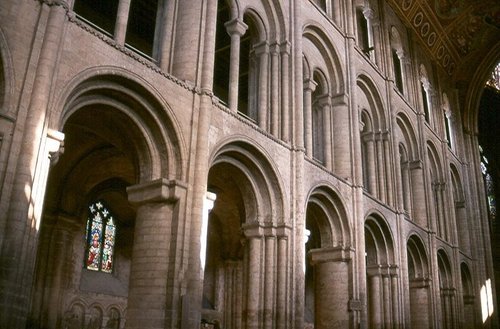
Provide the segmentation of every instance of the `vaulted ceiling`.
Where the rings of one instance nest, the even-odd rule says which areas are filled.
[[[390,5],[405,21],[406,25],[412,29],[429,53],[442,69],[458,81],[466,84],[471,80],[472,76],[487,53],[496,46],[500,45],[500,0],[389,0]],[[496,58],[500,61],[500,52]]]

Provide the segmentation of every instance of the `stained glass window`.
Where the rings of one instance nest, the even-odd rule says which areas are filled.
[[[86,238],[87,244],[85,266],[87,270],[99,271],[111,273],[113,269],[113,262],[114,248],[116,233],[116,228],[114,219],[111,213],[105,205],[103,201],[98,201],[90,204],[88,208],[88,214],[86,234]]]
[[[491,175],[488,171],[488,160],[483,154],[481,157],[481,161],[480,165],[483,176],[485,180],[486,193],[490,218],[492,220],[496,220],[496,206],[495,193],[494,188],[493,179]],[[481,152],[483,150],[480,148]]]

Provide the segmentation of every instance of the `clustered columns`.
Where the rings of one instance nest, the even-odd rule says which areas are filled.
[[[367,266],[367,295],[368,297],[367,304],[369,312],[369,321],[373,327],[370,328],[390,328],[394,326],[397,327],[399,324],[399,301],[397,267],[388,265],[374,265],[370,266]]]
[[[393,204],[392,183],[392,177],[389,173],[391,172],[390,165],[390,143],[389,144],[390,134],[388,131],[381,131],[375,132],[370,131],[366,132],[362,132],[362,139],[365,147],[366,175],[365,181],[368,185],[368,192],[382,201],[392,205]]]
[[[175,314],[179,314],[178,301],[167,300],[167,296],[179,296],[174,283],[170,282],[175,271],[175,261],[169,257],[171,248],[175,248],[175,229],[178,225],[178,219],[179,204],[185,200],[186,187],[178,182],[160,179],[150,182],[128,187],[127,191],[130,202],[138,206],[136,218],[134,243],[132,255],[127,312],[126,328],[162,328],[169,327],[176,322]]]
[[[243,36],[248,28],[248,27],[240,18],[236,18],[224,24],[226,28],[227,32],[230,36],[231,40],[230,60],[229,75],[229,90],[228,103],[229,107],[232,111],[237,112],[238,106],[238,96],[239,74],[239,66],[240,44],[241,36]]]
[[[456,290],[451,287],[441,287],[440,289],[442,321],[443,328],[455,328],[456,326],[455,312],[456,302],[455,303],[456,295]]]
[[[303,100],[304,104],[303,103],[304,111],[304,137],[305,141],[306,155],[311,159],[313,155],[313,148],[312,115],[312,95],[315,90],[318,84],[309,78],[308,80],[304,81],[304,96]]]
[[[436,228],[438,236],[445,239],[449,239],[448,228],[445,221],[444,197],[445,189],[445,183],[443,182],[436,181],[432,183],[432,194],[434,198],[433,203],[433,207],[435,210],[435,222],[437,226]]]
[[[332,97],[332,118],[333,116],[332,128],[333,136],[331,137],[333,140],[333,168],[335,172],[343,177],[351,177],[351,161],[349,156],[350,152],[350,144],[346,141],[350,140],[349,130],[344,128],[348,125],[349,119],[348,96],[344,94],[339,94]]]
[[[277,227],[270,225],[258,223],[250,223],[243,226],[244,234],[247,240],[248,250],[247,278],[242,279],[247,281],[246,291],[242,294],[247,298],[243,301],[244,307],[244,318],[246,318],[246,328],[262,328],[266,329],[277,328],[285,328],[287,319],[286,313],[287,305],[286,293],[287,289],[288,237],[291,230],[288,226],[281,226]]]
[[[349,302],[349,265],[353,252],[350,248],[336,247],[310,250],[308,254],[311,263],[314,267],[315,325],[315,329],[345,328],[349,328],[349,312],[348,308]]]

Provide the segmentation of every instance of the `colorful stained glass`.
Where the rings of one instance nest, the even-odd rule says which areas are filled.
[[[87,241],[87,253],[85,265],[87,269],[95,271],[102,271],[107,273],[111,273],[113,268],[113,260],[114,244],[116,233],[116,227],[114,223],[114,220],[109,211],[104,205],[101,200],[89,205],[89,212],[86,231]]]

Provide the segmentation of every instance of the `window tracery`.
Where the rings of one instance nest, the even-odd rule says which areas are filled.
[[[86,236],[86,249],[85,268],[89,270],[110,273],[113,271],[113,260],[116,231],[115,221],[111,213],[102,200],[90,204],[88,208],[88,212]]]

